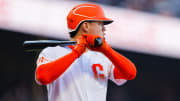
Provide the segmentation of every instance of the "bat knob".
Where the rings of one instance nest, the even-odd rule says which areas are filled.
[[[100,47],[101,46],[103,42],[102,38],[96,38],[94,41],[95,45],[94,43],[94,47]]]

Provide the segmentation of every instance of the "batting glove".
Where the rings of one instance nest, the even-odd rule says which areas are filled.
[[[96,51],[104,53],[107,52],[110,48],[111,50],[111,46],[108,44],[107,43],[104,38],[98,35],[84,34],[83,35],[86,39],[87,43],[87,47],[92,50],[95,51]],[[101,46],[97,47],[95,45],[95,39],[97,38],[101,38],[102,40],[103,41]]]
[[[78,54],[78,58],[79,57],[82,55],[86,48],[87,44],[86,39],[85,40],[84,36],[79,36],[76,41],[76,45],[73,49],[73,51],[74,51]]]

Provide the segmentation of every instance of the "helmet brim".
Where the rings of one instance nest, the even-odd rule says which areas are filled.
[[[112,20],[108,21],[103,21],[105,26],[106,25],[113,23],[112,22],[114,21]]]
[[[99,21],[104,23],[104,25],[107,25],[112,23],[114,21],[108,18],[99,18],[97,19],[93,19],[85,20],[82,22],[87,21]]]

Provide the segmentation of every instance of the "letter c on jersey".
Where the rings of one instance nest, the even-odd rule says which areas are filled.
[[[103,73],[98,73],[97,69],[98,70],[99,67],[99,70],[103,72],[103,66],[100,64],[93,64],[92,67],[93,73],[94,71],[94,76],[97,81],[98,77],[102,79],[103,79],[104,81],[105,77]],[[98,76],[98,75],[99,75],[100,76]]]

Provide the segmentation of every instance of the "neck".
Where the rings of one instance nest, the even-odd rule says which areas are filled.
[[[82,34],[79,30],[73,38],[71,38],[71,41],[76,41],[78,37],[82,35]]]
[[[74,37],[69,40],[71,41],[76,41],[78,36],[74,36]]]

